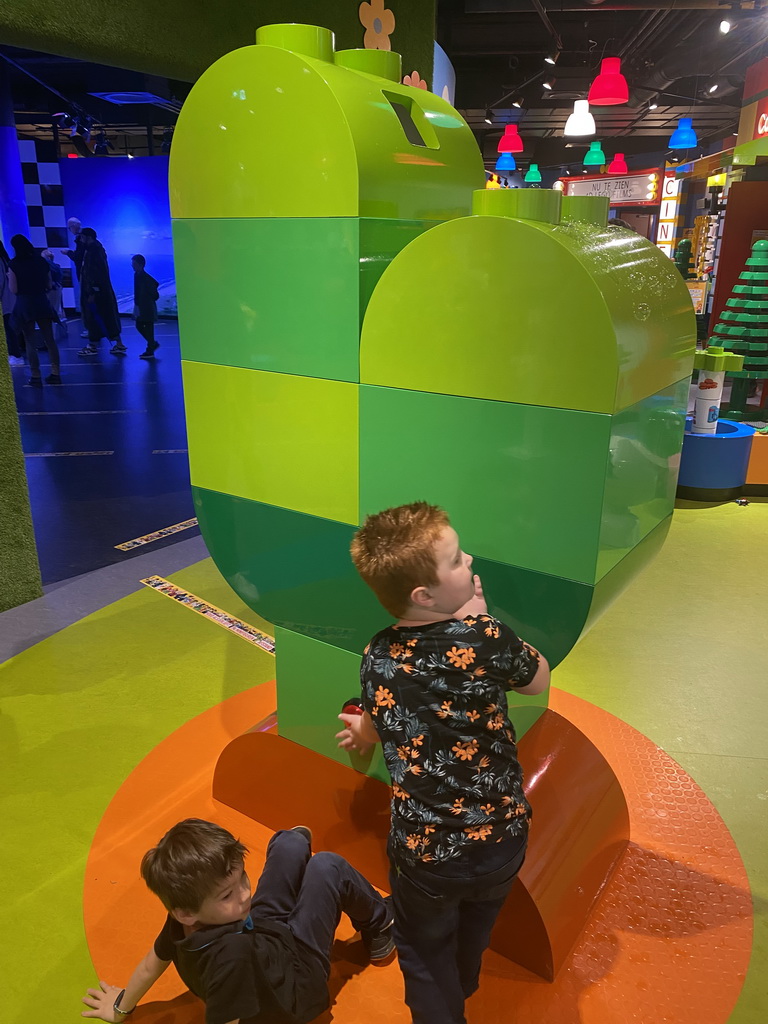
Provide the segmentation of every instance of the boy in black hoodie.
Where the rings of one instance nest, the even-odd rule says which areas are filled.
[[[153,359],[155,351],[159,346],[154,337],[154,324],[157,319],[157,310],[156,303],[159,297],[158,282],[150,275],[145,270],[146,261],[144,255],[138,254],[133,256],[131,261],[134,272],[134,315],[137,330],[146,341],[146,349],[139,357],[143,359]]]
[[[245,846],[220,825],[189,818],[173,827],[142,859],[141,876],[168,909],[166,924],[123,990],[101,981],[99,989],[89,989],[82,1002],[92,1008],[81,1015],[117,1024],[132,1013],[139,1001],[173,961],[182,980],[206,1005],[206,1024],[306,1024],[325,1010],[330,1002],[327,984],[332,943],[341,912],[345,911],[361,934],[373,963],[388,959],[394,950],[390,904],[343,858],[327,851],[311,856],[311,831],[304,826],[276,832],[269,843],[265,865],[254,894],[244,868]]]

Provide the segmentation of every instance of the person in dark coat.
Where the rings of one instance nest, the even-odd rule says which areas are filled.
[[[80,234],[84,245],[84,254],[81,271],[81,298],[83,318],[88,332],[88,345],[79,351],[81,356],[92,356],[98,353],[98,344],[105,335],[110,342],[112,354],[124,355],[127,350],[121,339],[121,326],[116,297],[111,283],[107,256],[103,246],[98,240],[95,230],[91,228],[83,228]]]
[[[146,341],[146,349],[139,357],[143,359],[155,359],[154,353],[159,345],[155,340],[154,333],[154,324],[157,319],[157,308],[156,303],[159,297],[158,282],[145,270],[146,262],[145,257],[139,253],[132,257],[132,265],[134,272],[134,315],[137,330]]]
[[[10,288],[16,297],[13,313],[14,323],[24,338],[31,376],[28,383],[32,387],[42,387],[42,381],[38,351],[34,339],[35,323],[39,328],[49,353],[51,372],[46,379],[49,384],[61,384],[59,351],[54,338],[53,326],[56,316],[50,304],[47,294],[52,285],[49,264],[35,250],[30,241],[24,235],[16,235],[10,240],[16,256],[10,261],[8,276]]]
[[[24,345],[23,340],[15,328],[12,315],[15,304],[16,298],[10,288],[8,277],[8,272],[10,265],[10,257],[0,240],[0,309],[2,313],[9,357],[9,363],[13,366],[24,366]]]
[[[67,256],[72,261],[73,271],[71,281],[74,292],[75,306],[78,312],[82,313],[80,279],[85,247],[81,235],[81,221],[76,217],[70,217],[67,222],[67,228],[72,235],[75,243],[75,249],[64,249],[60,250],[62,254]],[[83,330],[80,337],[88,338],[88,330]]]

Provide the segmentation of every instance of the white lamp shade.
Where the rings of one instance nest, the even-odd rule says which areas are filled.
[[[596,131],[595,121],[593,116],[589,110],[589,104],[587,100],[577,100],[574,104],[574,110],[568,118],[564,130],[564,136],[576,137],[593,135]]]

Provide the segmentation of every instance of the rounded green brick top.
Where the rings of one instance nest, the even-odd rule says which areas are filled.
[[[281,48],[308,57],[330,62],[334,61],[334,33],[326,28],[309,25],[288,23],[263,26],[256,30],[256,44]]]
[[[472,205],[472,215],[506,217],[517,219],[557,224],[560,220],[562,197],[560,192],[554,190],[538,189],[481,189],[473,192]]]
[[[336,65],[352,70],[374,75],[393,82],[400,83],[402,76],[402,58],[400,54],[393,51],[368,49],[347,49],[336,52],[333,59]]]
[[[768,253],[768,239],[758,239],[752,246],[752,253]]]
[[[606,196],[570,196],[562,195],[562,221],[589,223],[599,227],[607,227],[610,205],[610,199]]]

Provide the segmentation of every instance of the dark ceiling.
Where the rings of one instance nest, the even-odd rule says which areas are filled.
[[[612,153],[620,150],[628,155],[663,152],[679,116],[692,116],[703,151],[713,151],[732,141],[737,128],[746,69],[768,53],[768,9],[732,10],[711,0],[644,0],[589,3],[576,0],[439,0],[437,38],[453,62],[457,75],[456,104],[481,141],[488,168],[494,165],[498,139],[508,121],[517,121],[526,144],[525,158],[545,167],[580,162],[589,140],[568,145],[561,132],[577,98],[585,98],[603,56],[619,56],[630,88],[630,102],[627,106],[593,108],[599,137]],[[732,30],[724,35],[718,26],[725,17],[732,22]],[[552,91],[545,90],[541,83],[550,74],[556,79]],[[543,61],[560,50],[555,67]],[[494,124],[485,123],[488,107]],[[522,102],[521,109],[511,105],[515,99]]]
[[[630,102],[626,106],[593,108],[599,137],[611,152],[622,151],[637,163],[641,154],[662,153],[679,116],[692,116],[703,153],[730,144],[736,131],[746,68],[768,53],[768,9],[742,4],[739,10],[717,5],[715,0],[608,0],[599,4],[581,0],[519,0],[438,0],[437,39],[453,62],[457,77],[456,104],[478,137],[489,169],[495,162],[497,141],[506,123],[517,120],[527,147],[521,166],[534,159],[543,168],[580,163],[589,140],[569,143],[561,134],[575,99],[584,98],[604,56],[620,56],[630,88]],[[78,107],[104,125],[118,152],[145,152],[158,145],[164,130],[175,123],[176,112],[190,88],[190,84],[11,47],[0,47],[10,74],[17,124],[23,133],[50,138],[52,113]],[[155,96],[151,102],[116,106],[93,93],[144,92]],[[728,34],[720,33],[719,24],[726,16],[734,26]],[[68,133],[60,134],[64,153],[72,146]],[[541,86],[548,74],[556,79],[550,92]],[[558,53],[556,66],[545,64],[544,57]],[[485,123],[490,108],[492,124]]]

